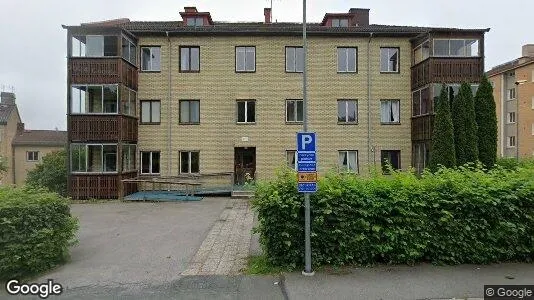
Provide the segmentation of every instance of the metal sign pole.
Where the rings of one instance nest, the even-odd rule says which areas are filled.
[[[312,271],[311,262],[311,242],[310,237],[311,233],[310,202],[310,198],[309,193],[305,193],[304,197],[305,205],[305,268],[302,274],[306,276],[313,276],[314,272]],[[306,0],[303,0],[303,61],[304,59],[303,68],[303,131],[308,132],[307,115],[307,63],[306,59],[307,51],[306,26]]]

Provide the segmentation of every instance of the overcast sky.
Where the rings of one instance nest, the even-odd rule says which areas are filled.
[[[215,21],[263,21],[263,7],[270,7],[270,0],[211,0],[182,1],[178,0],[93,0],[89,1],[71,0],[0,0],[0,86],[14,86],[21,117],[28,129],[55,129],[66,130],[66,31],[61,28],[61,24],[72,25],[87,22],[125,17],[131,20],[181,20],[179,13],[186,6],[195,6],[201,11],[209,11]],[[370,8],[370,23],[377,24],[454,27],[469,28],[492,28],[486,36],[486,69],[520,56],[522,44],[534,43],[534,34],[530,25],[534,6],[534,0],[509,0],[505,2],[497,2],[478,0],[360,0],[354,1],[332,0],[307,0],[308,22],[320,22],[326,12],[346,12],[350,7]],[[302,0],[273,0],[273,20],[297,22],[302,21]]]

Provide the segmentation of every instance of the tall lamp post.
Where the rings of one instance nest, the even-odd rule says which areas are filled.
[[[519,80],[515,82],[516,88],[516,139],[515,143],[516,149],[516,159],[519,164],[520,157],[519,146],[519,125],[520,125],[519,121],[520,99],[519,86],[526,83],[528,81],[526,80]]]

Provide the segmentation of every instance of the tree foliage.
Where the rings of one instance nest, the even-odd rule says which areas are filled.
[[[26,180],[27,185],[46,188],[63,196],[67,196],[67,176],[66,155],[66,151],[62,150],[60,151],[56,151],[48,154],[43,157],[43,161],[36,166],[36,168],[28,172]]]
[[[495,165],[497,156],[497,124],[496,107],[493,95],[493,89],[489,81],[486,76],[484,76],[479,87],[475,97],[476,116],[477,128],[477,139],[478,143],[479,159],[486,168],[491,168]]]
[[[478,153],[477,130],[476,116],[474,106],[474,102],[471,87],[469,84],[464,82],[461,86],[458,95],[454,98],[452,106],[452,116],[454,131],[454,140],[456,152],[456,157],[457,165],[461,166],[467,163],[478,161]]]
[[[456,162],[454,138],[454,132],[450,108],[450,104],[446,86],[443,84],[441,91],[436,107],[435,112],[436,114],[434,124],[432,144],[432,152],[429,164],[431,170],[437,170],[441,166],[451,168],[456,166]]]

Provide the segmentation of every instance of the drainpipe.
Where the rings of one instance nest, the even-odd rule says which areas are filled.
[[[171,60],[171,42],[168,31],[166,31],[166,35],[168,40],[168,49],[169,47],[168,54],[168,103],[169,107],[168,112],[168,152],[169,158],[168,156],[167,176],[172,176],[171,172],[172,160],[172,145],[171,141],[172,139],[172,123],[171,119],[172,113],[172,91],[171,93],[172,88],[171,83],[172,83],[171,74],[172,67]]]
[[[368,92],[367,111],[368,115],[367,138],[367,150],[368,166],[372,165],[371,164],[371,109],[371,72],[370,49],[370,45],[373,35],[372,31],[369,36],[367,51],[367,60],[368,64],[367,79]]]

